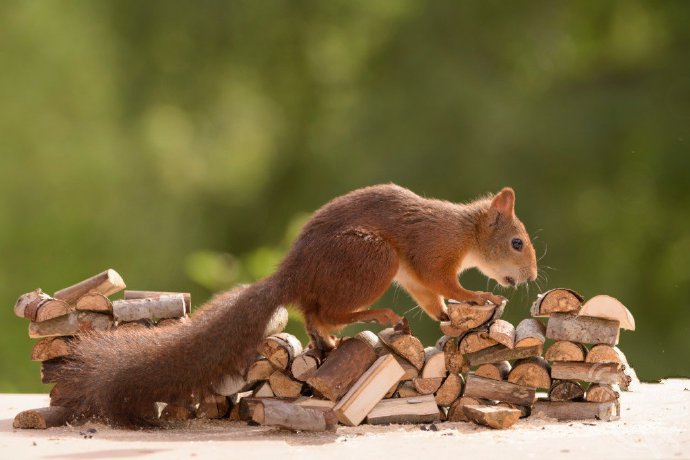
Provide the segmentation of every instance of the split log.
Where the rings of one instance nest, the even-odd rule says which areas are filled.
[[[550,346],[546,351],[544,356],[547,361],[554,362],[560,361],[583,362],[587,355],[587,348],[582,344],[569,341],[557,341]]]
[[[44,429],[66,425],[68,421],[72,418],[73,412],[65,407],[55,406],[40,408],[23,411],[16,415],[13,422],[13,427],[20,429]]]
[[[295,398],[300,396],[303,386],[303,382],[296,380],[291,377],[284,371],[280,370],[275,370],[268,379],[272,390],[275,396],[283,398]]]
[[[320,360],[314,354],[307,352],[303,352],[294,359],[291,365],[290,369],[293,377],[300,381],[307,381],[314,373],[320,365]]]
[[[268,381],[264,381],[257,386],[252,394],[253,397],[260,398],[273,398],[275,395],[269,382]]]
[[[420,372],[410,362],[403,358],[395,354],[392,355],[398,362],[401,366],[404,369],[405,373],[401,379],[403,381],[407,380],[411,380],[420,376]]]
[[[628,386],[631,380],[630,376],[624,374],[625,366],[617,363],[591,363],[569,362],[557,362],[552,365],[551,375],[553,379],[574,380],[594,383],[613,384],[618,384],[624,389]]]
[[[501,401],[507,402],[524,406],[529,406],[533,404],[536,395],[535,388],[531,387],[527,387],[504,381],[499,381],[477,376],[471,373],[468,376],[465,387],[464,396]]]
[[[512,369],[509,374],[507,380],[512,383],[530,387],[547,389],[548,390],[551,386],[550,367],[547,361],[543,358],[539,356],[528,357],[521,359],[515,362]]]
[[[588,363],[613,363],[624,364],[624,358],[618,347],[614,347],[609,345],[600,344],[593,346],[585,360]]]
[[[565,401],[582,400],[584,396],[585,392],[581,384],[577,381],[559,380],[554,380],[549,391],[549,400],[554,401]]]
[[[65,358],[54,358],[49,360],[41,362],[40,376],[41,374],[41,383],[47,384],[50,383],[56,383],[58,379],[58,376],[62,367],[65,363]]]
[[[393,384],[400,380],[404,373],[403,369],[391,355],[386,355],[377,359],[375,363],[367,370],[342,398],[334,408],[335,413],[341,423],[352,426],[359,425],[363,420],[388,391]]]
[[[605,402],[616,401],[620,398],[620,393],[614,389],[612,385],[592,383],[588,388],[586,394],[586,400],[590,402]]]
[[[76,310],[85,311],[93,311],[106,313],[110,314],[112,311],[112,302],[106,296],[94,291],[92,291],[80,297],[76,302]]]
[[[70,338],[66,337],[48,337],[37,342],[32,349],[31,359],[34,361],[45,361],[69,355],[70,351]]]
[[[543,345],[545,341],[545,325],[540,321],[533,318],[528,318],[521,321],[516,328],[515,337],[515,348],[529,347],[537,345]]]
[[[260,381],[264,381],[268,380],[271,375],[276,370],[273,366],[266,358],[261,358],[251,364],[247,371],[245,380],[249,384]]]
[[[297,356],[302,353],[302,346],[299,340],[293,335],[283,332],[266,337],[266,338],[258,348],[258,352],[271,362],[274,367],[285,370],[290,366],[293,359]]]
[[[366,330],[362,331],[355,335],[355,339],[362,341],[369,345],[374,351],[378,357],[390,353],[390,349],[382,342],[378,335],[371,331]]]
[[[14,311],[17,316],[25,318],[35,322],[41,322],[67,315],[72,310],[69,304],[61,300],[56,299],[45,294],[40,288],[19,297],[16,302],[14,307]]]
[[[374,425],[387,424],[428,423],[434,422],[440,420],[440,412],[432,395],[425,396],[416,396],[407,398],[385,399],[378,402],[367,416],[367,423]]]
[[[584,316],[574,316],[559,314],[554,314],[549,318],[545,337],[556,340],[566,340],[581,343],[600,344],[615,345],[617,341],[619,329],[619,325],[618,321]]]
[[[320,399],[312,397],[302,397],[294,401],[294,404],[306,407],[321,408],[331,409],[335,406],[335,402],[328,400]]]
[[[32,322],[29,326],[29,338],[39,338],[61,336],[70,336],[93,330],[107,330],[113,328],[113,321],[111,316],[92,312],[73,312],[67,315],[41,322]]]
[[[200,403],[196,411],[196,416],[200,418],[213,419],[219,419],[224,417],[228,412],[230,406],[227,397],[220,395],[215,395],[211,394],[204,397]]]
[[[420,394],[415,387],[412,381],[411,380],[407,381],[401,381],[397,389],[398,396],[402,398],[412,397],[416,396],[420,396]]]
[[[460,352],[465,355],[494,346],[498,343],[492,338],[489,335],[488,328],[483,330],[479,330],[467,333],[460,342],[458,347]]]
[[[156,299],[163,296],[178,295],[182,295],[184,300],[185,312],[188,316],[191,312],[191,294],[184,292],[153,291],[131,290],[124,290],[124,300],[134,300],[139,299],[152,298]]]
[[[419,370],[421,370],[424,364],[424,347],[419,339],[402,331],[397,331],[392,328],[388,328],[379,332],[379,337],[383,343],[395,353],[407,360]]]
[[[463,409],[465,416],[471,421],[478,424],[487,426],[496,429],[505,429],[510,427],[519,419],[522,414],[520,410],[507,407],[478,405],[465,405]]]
[[[450,406],[460,395],[462,391],[463,380],[461,376],[457,374],[449,374],[445,379],[438,390],[435,395],[436,405],[445,407]]]
[[[112,309],[114,318],[118,321],[124,322],[145,319],[155,320],[167,318],[177,318],[185,316],[186,312],[184,298],[182,294],[176,294],[174,295],[162,295],[156,298],[147,298],[127,300],[119,300],[112,303]]]
[[[464,333],[468,332],[462,328],[454,327],[450,321],[440,321],[439,324],[441,332],[446,336],[455,337],[459,337],[465,334]]]
[[[371,366],[377,360],[375,351],[365,342],[354,339],[349,339],[341,343],[306,382],[315,392],[329,400],[336,401],[349,390],[352,386]]]
[[[515,327],[507,321],[500,319],[492,323],[489,328],[489,337],[496,341],[496,342],[505,346],[511,349],[515,347]]]
[[[599,295],[589,299],[582,307],[578,315],[608,319],[618,321],[622,329],[635,330],[635,321],[633,316],[629,310],[618,300],[608,295]]]
[[[596,419],[608,421],[619,419],[620,414],[620,410],[617,402],[593,403],[595,402],[560,402],[539,400],[534,405],[532,409],[532,416],[551,418],[561,421],[566,420],[579,420]]]
[[[443,377],[436,377],[434,378],[416,378],[412,380],[413,385],[419,394],[424,395],[430,395],[436,392],[440,387],[443,381]]]
[[[534,317],[545,316],[549,316],[554,313],[564,313],[577,314],[581,308],[583,299],[577,292],[568,289],[559,288],[550,290],[543,294],[539,294],[536,300],[531,307],[531,315]]]
[[[505,407],[513,409],[520,411],[521,414],[519,418],[525,418],[530,416],[531,414],[531,406],[522,406],[505,402],[499,402],[495,405],[501,407]]]
[[[501,344],[497,344],[487,348],[464,355],[466,360],[471,366],[478,366],[484,364],[500,362],[539,356],[542,354],[542,346],[540,345],[510,349]]]
[[[502,361],[494,363],[488,363],[480,365],[475,371],[475,375],[496,380],[506,380],[511,370],[511,364],[507,361]]]
[[[464,407],[467,405],[494,405],[492,401],[484,399],[465,396],[462,396],[454,401],[449,408],[447,416],[447,421],[452,422],[469,422],[464,412]]]
[[[76,303],[79,298],[91,291],[97,292],[105,296],[109,296],[123,290],[126,286],[121,276],[115,270],[109,269],[94,276],[76,284],[55,292],[53,296],[70,304]]]
[[[463,355],[458,348],[458,343],[456,338],[448,336],[443,336],[436,342],[436,347],[442,350],[444,353],[446,369],[449,373],[455,373],[457,374],[467,372],[469,369],[469,365],[465,360]]]
[[[320,408],[302,406],[289,402],[273,399],[260,399],[255,405],[251,419],[255,422],[267,426],[274,426],[295,431],[335,431],[337,427],[337,419],[332,410]]]
[[[490,321],[493,316],[496,306],[490,303],[485,305],[475,305],[465,302],[461,302],[449,301],[447,307],[448,314],[450,325],[457,332],[457,336],[461,335],[470,330],[478,327]],[[450,336],[455,334],[446,334]]]
[[[445,357],[444,352],[435,347],[427,347],[425,350],[425,362],[421,374],[421,378],[443,378],[446,374]]]

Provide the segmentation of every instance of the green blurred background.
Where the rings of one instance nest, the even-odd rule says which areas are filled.
[[[621,346],[643,380],[690,374],[690,155],[690,2],[590,1],[277,1],[13,1],[0,3],[0,301],[0,391],[48,391],[39,381],[39,365],[31,362],[26,320],[13,317],[12,305],[19,294],[40,287],[49,293],[110,267],[120,271],[130,288],[191,291],[197,306],[214,291],[270,274],[309,214],[331,198],[360,186],[392,181],[427,196],[462,202],[509,184],[517,190],[517,211],[533,236],[547,280],[540,288],[572,287],[587,297],[604,292],[619,298],[637,317],[637,332],[623,332]],[[404,292],[392,289],[379,303],[413,318],[413,329],[429,345],[439,336],[437,325],[418,311]],[[538,289],[506,291],[511,300],[506,317],[513,322],[525,317]],[[462,280],[470,288],[486,290],[486,279],[470,272]],[[289,328],[306,341],[297,315]]]

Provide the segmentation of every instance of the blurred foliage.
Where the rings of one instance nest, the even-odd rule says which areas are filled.
[[[590,296],[604,292],[620,298],[636,315],[639,330],[622,335],[622,346],[643,380],[690,373],[690,300],[690,132],[690,3],[685,1],[452,1],[385,0],[184,2],[75,0],[39,2],[10,0],[0,3],[0,291],[0,391],[46,391],[39,381],[38,363],[30,363],[26,321],[13,316],[11,307],[19,294],[40,286],[50,293],[110,266],[118,270],[133,289],[190,290],[198,305],[214,291],[262,277],[273,269],[309,213],[333,197],[363,185],[393,181],[424,195],[463,201],[510,184],[517,190],[517,211],[534,237],[547,280],[540,288],[568,286]],[[430,345],[438,335],[437,325],[419,313],[405,294],[393,288],[380,302],[414,318],[413,329]],[[525,317],[538,288],[510,292],[509,321]],[[474,272],[462,277],[469,288],[486,289],[486,281]],[[295,317],[289,328],[305,337]]]

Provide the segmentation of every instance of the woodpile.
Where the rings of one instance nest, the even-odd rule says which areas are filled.
[[[514,325],[501,318],[505,306],[471,304],[452,301],[448,303],[448,320],[439,325],[444,334],[433,347],[425,347],[411,332],[405,320],[394,328],[383,329],[378,333],[363,331],[352,337],[344,337],[325,359],[304,346],[295,336],[284,332],[288,315],[282,306],[274,317],[258,350],[256,360],[242,377],[226,376],[212,386],[216,394],[158,403],[155,414],[163,420],[178,421],[193,418],[224,418],[296,431],[335,431],[338,425],[451,422],[471,422],[497,429],[510,428],[518,419],[534,415],[562,420],[598,419],[611,421],[620,415],[619,390],[627,388],[631,380],[624,355],[617,347],[620,327],[634,329],[634,319],[621,303],[607,296],[598,296],[583,305],[583,298],[573,290],[557,289],[541,294],[531,307],[532,316]],[[186,293],[126,291],[122,301],[108,298],[125,287],[121,277],[112,269],[49,296],[39,290],[20,296],[14,312],[31,320],[30,336],[40,338],[32,353],[32,360],[42,361],[41,380],[51,382],[70,353],[70,347],[83,331],[95,329],[114,330],[125,327],[174,327],[174,321],[184,321],[191,308],[191,298]],[[55,406],[23,412],[15,417],[15,428],[44,428],[69,423],[70,414]]]

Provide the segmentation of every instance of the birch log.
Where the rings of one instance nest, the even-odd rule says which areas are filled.
[[[159,298],[163,296],[178,295],[182,295],[184,300],[185,308],[185,314],[189,315],[191,312],[191,294],[184,292],[153,291],[135,290],[125,290],[123,295],[124,300],[132,300],[150,298]]]
[[[549,318],[546,333],[546,337],[554,340],[566,340],[579,343],[615,345],[617,341],[619,329],[619,325],[618,321],[584,316],[572,316],[560,314],[554,314]]]
[[[164,295],[154,298],[146,298],[127,300],[119,300],[112,303],[113,315],[117,321],[122,322],[135,321],[143,319],[155,320],[169,318],[180,318],[186,315],[184,296],[181,294],[175,294],[171,295]]]
[[[70,304],[76,303],[79,298],[91,291],[97,292],[105,296],[109,296],[123,290],[126,286],[121,276],[114,269],[109,269],[94,276],[76,284],[55,292],[53,296]]]

